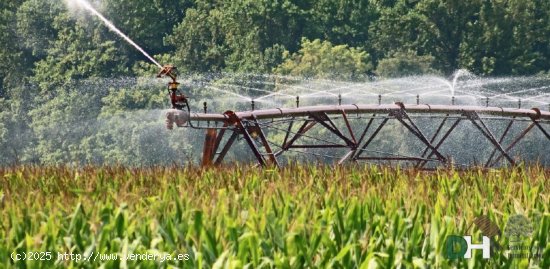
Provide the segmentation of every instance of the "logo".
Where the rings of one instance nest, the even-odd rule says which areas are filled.
[[[453,235],[448,236],[446,240],[445,251],[446,257],[450,259],[468,259],[472,258],[472,250],[481,250],[483,259],[489,259],[494,251],[496,249],[500,249],[501,247],[494,238],[502,233],[501,232],[497,225],[490,221],[490,219],[486,216],[483,215],[476,218],[472,224],[468,227],[467,231],[470,231],[471,227],[474,226],[482,232],[481,243],[473,243],[472,236],[468,235],[463,236]]]
[[[510,242],[517,242],[522,241],[523,237],[528,237],[533,233],[533,228],[531,223],[525,216],[521,215],[514,215],[509,218],[504,231],[505,235],[509,238]]]
[[[543,251],[541,247],[535,248],[531,246],[528,239],[533,232],[533,228],[532,224],[529,219],[522,215],[514,215],[509,218],[506,224],[504,232],[505,236],[509,239],[509,243],[508,248],[506,252],[508,258],[513,259],[541,259]]]
[[[518,259],[529,258],[542,258],[542,248],[537,248],[529,244],[528,239],[533,232],[533,227],[528,218],[522,215],[514,215],[508,218],[504,231],[504,235],[508,240],[508,244],[506,248],[500,246],[496,238],[502,234],[498,226],[487,217],[482,215],[476,218],[472,224],[468,227],[467,232],[474,226],[481,232],[482,236],[475,243],[471,235],[450,235],[446,238],[445,247],[445,256],[449,259],[471,259],[474,251],[481,251],[483,259],[489,259],[497,251],[501,251],[507,257],[511,259],[518,258]]]
[[[446,251],[448,259],[456,259],[463,258],[468,259],[472,258],[472,250],[477,249],[482,250],[484,259],[489,259],[491,256],[491,240],[486,236],[482,236],[483,244],[472,244],[472,236],[460,236],[452,235],[447,238],[446,245]]]

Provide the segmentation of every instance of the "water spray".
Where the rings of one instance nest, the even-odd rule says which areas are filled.
[[[94,8],[91,4],[84,0],[68,0],[71,2],[75,3],[80,6],[86,9],[103,21],[107,27],[117,34],[134,47],[153,63],[159,67],[162,68],[162,67],[157,61],[138,45],[121,31],[110,21],[106,18]]]

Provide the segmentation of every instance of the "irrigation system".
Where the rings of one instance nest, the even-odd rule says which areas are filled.
[[[285,155],[300,154],[311,154],[321,158],[331,158],[340,164],[360,161],[387,162],[408,162],[419,168],[439,166],[455,166],[454,160],[465,151],[475,156],[486,143],[492,148],[491,154],[480,154],[474,163],[490,167],[515,164],[522,160],[521,155],[514,153],[514,148],[529,136],[535,134],[534,139],[543,151],[550,146],[550,103],[538,102],[549,106],[546,111],[540,108],[524,109],[519,99],[517,108],[489,106],[489,97],[483,106],[455,105],[455,90],[460,70],[451,83],[444,81],[450,86],[452,99],[451,105],[421,104],[419,95],[416,96],[416,104],[400,102],[381,104],[382,95],[378,95],[378,104],[342,104],[342,95],[338,94],[338,105],[300,106],[300,97],[296,95],[296,106],[256,110],[255,100],[250,100],[250,111],[227,111],[223,113],[208,113],[206,101],[202,113],[192,112],[187,97],[178,87],[176,67],[169,65],[162,66],[133,41],[125,35],[85,0],[75,0],[67,2],[83,7],[99,18],[113,31],[134,47],[161,69],[157,77],[169,77],[168,89],[172,108],[166,114],[167,127],[171,130],[174,126],[202,130],[205,134],[202,155],[202,166],[221,165],[229,151],[235,148],[238,140],[243,141],[253,159],[261,166],[280,166]],[[417,154],[404,154],[398,150],[382,152],[373,148],[381,141],[389,145],[403,143],[422,147]],[[550,85],[519,90],[517,94],[550,89]],[[449,140],[453,143],[460,142],[456,151],[445,147]],[[488,143],[478,142],[470,132],[474,132]],[[414,89],[406,88],[401,94],[410,94]],[[458,132],[463,132],[458,138],[448,139]],[[550,94],[546,93],[527,99],[539,98]],[[494,97],[508,95],[499,91]],[[244,159],[243,152],[239,151],[238,155]],[[390,133],[382,131],[389,128]]]
[[[202,113],[191,112],[186,96],[178,90],[174,66],[164,66],[158,77],[169,76],[172,80],[168,85],[172,107],[166,114],[167,128],[179,127],[203,130],[205,134],[202,155],[202,165],[206,166],[222,164],[226,156],[238,140],[244,140],[249,152],[260,166],[280,166],[280,159],[286,154],[293,152],[309,153],[303,149],[321,149],[342,155],[320,156],[334,158],[338,164],[361,161],[382,162],[406,162],[420,169],[437,166],[452,166],[455,158],[453,151],[444,151],[443,147],[458,126],[468,124],[492,146],[492,151],[485,160],[476,160],[476,164],[488,167],[507,165],[515,165],[523,160],[512,154],[513,149],[529,134],[536,132],[535,137],[550,145],[550,112],[535,108],[530,109],[522,108],[520,102],[516,108],[502,107],[480,106],[451,105],[437,105],[421,104],[418,97],[416,104],[406,104],[399,102],[390,104],[359,104],[341,104],[341,100],[335,105],[300,106],[300,99],[296,96],[296,106],[292,108],[276,108],[256,110],[253,100],[249,111],[227,111],[223,113],[208,113],[206,102]],[[417,140],[406,142],[420,144],[424,148],[416,155],[404,155],[397,152],[381,152],[384,154],[372,154],[373,141],[381,136],[384,127],[389,126],[393,122],[398,123],[406,133],[381,138],[388,140],[397,139],[406,136]],[[474,153],[479,149],[475,147],[466,150]],[[333,139],[328,139],[320,134],[329,134]],[[427,121],[436,122],[439,124],[422,124]],[[506,128],[494,128],[495,123]],[[314,128],[318,128],[315,133],[310,132]],[[498,129],[504,129],[499,133],[494,131]],[[514,128],[520,131],[510,131]],[[387,141],[391,143],[399,141]]]

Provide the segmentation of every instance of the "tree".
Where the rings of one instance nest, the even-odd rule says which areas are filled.
[[[103,32],[96,27],[90,27],[88,22],[72,20],[67,12],[57,15],[55,27],[59,32],[56,39],[47,50],[48,56],[44,59],[37,62],[33,81],[39,84],[40,88],[44,91],[50,91],[68,81],[96,77],[110,77],[124,75],[129,71],[125,69],[125,58],[120,55],[113,41],[105,39]]]
[[[220,25],[224,18],[223,14],[218,10],[205,7],[194,8],[188,9],[184,20],[174,28],[174,33],[166,37],[165,42],[169,45],[173,45],[176,49],[174,54],[178,66],[184,70],[194,72],[221,71],[225,66],[225,56],[228,52],[227,46],[224,42],[225,36]]]
[[[374,23],[371,29],[374,42],[373,47],[376,52],[375,57],[376,61],[392,55],[397,52],[414,51],[418,56],[432,55],[437,60],[437,68],[445,73],[450,74],[460,67],[459,62],[460,49],[463,42],[468,23],[474,21],[479,8],[478,0],[450,0],[446,1],[434,0],[411,1],[407,0],[397,0],[395,1],[379,1],[377,5],[380,19]]]
[[[550,4],[545,1],[514,1],[483,1],[479,14],[479,19],[467,25],[466,36],[461,48],[460,62],[463,66],[477,73],[487,75],[507,75],[511,74],[522,75],[533,74],[550,68],[549,59],[550,46],[544,37],[550,35],[550,30],[547,19],[549,15]]]
[[[92,154],[93,147],[90,142],[97,124],[96,119],[101,109],[100,100],[106,93],[105,86],[101,87],[103,81],[107,80],[111,77],[123,75],[127,72],[124,67],[124,58],[119,55],[113,41],[106,40],[103,32],[97,24],[91,24],[83,18],[77,20],[73,19],[66,11],[56,16],[54,26],[58,33],[56,40],[52,41],[47,51],[48,56],[44,59],[37,62],[32,79],[38,86],[40,91],[33,100],[34,107],[30,112],[33,131],[37,138],[36,150],[42,163],[51,164],[76,161],[87,162],[93,162],[98,158]]]
[[[128,1],[120,0],[107,0],[103,5],[98,7],[105,16],[107,17],[123,32],[138,43],[141,47],[151,55],[169,53],[174,47],[164,45],[163,39],[172,32],[175,27],[184,17],[187,9],[193,7],[193,0],[175,0]],[[129,59],[130,65],[138,60],[147,60],[131,46],[124,41],[120,40],[117,45]],[[111,34],[113,40],[119,40],[120,38],[114,34]]]
[[[345,0],[340,1],[326,0],[313,1],[311,20],[309,27],[313,28],[312,36],[326,40],[336,44],[345,44],[354,47],[358,47],[367,48],[370,40],[369,26],[377,19],[377,13],[371,1]]]
[[[280,56],[285,49],[296,51],[299,46],[299,39],[305,31],[307,16],[308,1],[298,1],[294,0],[274,1],[263,0],[259,1],[210,1],[197,1],[195,8],[188,9],[184,20],[174,29],[174,33],[166,38],[166,43],[176,48],[175,57],[179,60],[179,64],[186,70],[194,72],[217,72],[222,71],[256,73],[271,72],[271,69],[281,63],[282,58]]]
[[[18,34],[18,39],[24,48],[29,50],[34,58],[33,61],[39,60],[45,57],[51,41],[55,40],[59,31],[59,27],[56,27],[56,20],[57,16],[65,11],[65,8],[62,1],[25,0],[19,7],[16,14],[17,22],[16,27]]]
[[[21,1],[8,1],[0,3],[0,98],[4,97],[8,97],[8,88],[15,86],[15,81],[25,77],[30,72],[27,68],[29,65],[25,59],[25,55],[16,41],[19,39],[16,30],[17,19],[15,15],[17,8],[21,3]]]
[[[435,58],[429,55],[427,56],[417,56],[414,52],[411,51],[407,52],[399,52],[395,54],[389,58],[385,58],[380,61],[376,70],[377,74],[383,77],[396,77],[427,74],[433,73],[432,74],[438,73],[434,67]]]
[[[322,42],[318,39],[311,41],[304,38],[302,41],[302,47],[298,52],[290,55],[289,51],[285,53],[285,60],[280,66],[276,68],[275,72],[281,74],[307,77],[308,78],[322,78],[346,80],[354,80],[365,79],[372,67],[368,53],[360,49],[354,48],[350,48],[346,45],[333,45],[327,41]]]

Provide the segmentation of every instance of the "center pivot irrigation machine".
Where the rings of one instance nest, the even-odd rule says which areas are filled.
[[[280,166],[283,155],[292,152],[305,153],[314,149],[326,149],[320,157],[333,157],[338,164],[361,161],[382,162],[406,162],[418,168],[424,168],[453,165],[455,150],[443,151],[450,135],[457,131],[457,126],[466,124],[483,139],[483,143],[468,141],[470,134],[462,135],[462,141],[458,141],[461,150],[476,154],[482,144],[490,146],[489,154],[478,156],[473,164],[488,167],[507,165],[514,165],[519,161],[525,161],[513,154],[514,148],[529,134],[534,135],[539,144],[550,145],[550,112],[535,108],[531,109],[500,107],[482,106],[448,105],[437,105],[421,104],[418,96],[416,104],[406,104],[399,102],[391,104],[382,104],[379,99],[378,104],[341,104],[341,100],[335,105],[300,106],[298,97],[296,97],[296,107],[255,110],[253,100],[249,111],[227,111],[219,114],[206,112],[206,102],[204,113],[192,112],[186,96],[178,90],[175,67],[166,64],[157,76],[172,78],[168,85],[172,107],[166,114],[167,129],[171,129],[175,126],[206,130],[202,158],[202,166],[220,165],[237,140],[244,140],[254,159],[260,166]],[[370,149],[376,140],[400,139],[406,137],[413,140],[404,143],[414,143],[422,148],[416,155],[403,155],[396,152],[377,152]],[[389,126],[391,123],[401,125],[402,134],[388,137],[381,137],[384,126]],[[314,134],[311,131],[314,127],[324,129]],[[400,141],[385,141],[390,144]],[[463,148],[473,144],[473,148]],[[435,124],[424,124],[429,121]]]

